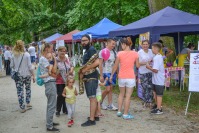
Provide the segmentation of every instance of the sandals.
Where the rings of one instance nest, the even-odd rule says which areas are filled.
[[[123,119],[127,120],[134,119],[134,116],[130,114],[126,115],[123,115]]]
[[[117,112],[117,116],[120,117],[122,116],[122,112]]]

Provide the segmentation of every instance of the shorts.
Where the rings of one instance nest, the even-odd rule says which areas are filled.
[[[30,56],[31,60],[31,63],[35,63],[35,56]]]
[[[152,87],[154,92],[156,92],[156,95],[159,96],[163,96],[164,88],[164,86],[162,85],[157,85],[153,84]]]
[[[118,81],[119,87],[123,87],[132,88],[136,86],[136,84],[135,79],[119,79]]]
[[[93,80],[95,79],[84,82],[86,93],[88,98],[91,98],[96,97],[96,91],[98,87],[98,80]]]
[[[97,102],[100,102],[102,99],[102,95],[98,95],[96,96]]]
[[[115,86],[116,84],[116,78],[117,80],[116,72],[113,76],[112,79],[112,83],[110,83],[109,78],[110,80],[111,73],[103,73],[104,81],[106,78],[107,77],[108,77],[108,81],[106,82],[105,86],[110,86],[111,85]]]

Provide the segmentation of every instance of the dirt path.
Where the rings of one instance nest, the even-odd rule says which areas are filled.
[[[61,131],[61,133],[92,133],[90,132],[98,133],[102,132],[109,133],[126,133],[124,132],[145,133],[198,133],[199,131],[199,123],[188,121],[185,116],[177,114],[173,111],[169,109],[164,109],[164,115],[150,115],[148,110],[143,110],[141,105],[141,101],[132,101],[131,106],[130,112],[136,117],[132,120],[124,120],[116,116],[116,112],[110,111],[102,111],[106,116],[98,121],[96,126],[89,127],[83,128],[80,126],[86,119],[89,114],[89,102],[85,95],[79,96],[77,98],[75,122],[74,126],[70,128],[66,127],[67,120],[65,115],[63,114],[59,117],[54,117],[56,122],[61,123],[58,127]],[[35,84],[32,84],[32,101],[33,109],[23,113],[18,112],[18,104],[16,91],[14,81],[12,81],[10,77],[0,78],[0,133],[45,133],[46,131],[45,125],[46,105],[46,98],[44,92],[44,87],[40,87]],[[114,95],[114,101],[116,106],[117,97],[118,96]]]

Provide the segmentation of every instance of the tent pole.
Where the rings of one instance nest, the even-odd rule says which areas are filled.
[[[180,32],[178,32],[178,53],[177,54],[181,53],[180,52]]]

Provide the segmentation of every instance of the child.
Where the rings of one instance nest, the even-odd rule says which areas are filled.
[[[153,64],[152,68],[149,64],[146,65],[146,69],[147,68],[153,72],[152,76],[153,90],[155,102],[156,103],[153,107],[151,113],[152,114],[163,114],[162,107],[162,98],[164,90],[165,75],[164,66],[163,58],[161,54],[159,53],[161,49],[161,44],[158,42],[156,42],[152,44],[152,52],[156,55],[153,58]]]
[[[78,95],[77,92],[76,88],[73,86],[75,81],[73,77],[69,76],[67,81],[67,85],[64,89],[63,94],[62,92],[62,96],[66,98],[65,100],[66,102],[66,106],[68,111],[68,115],[69,121],[67,125],[69,126],[67,127],[71,127],[74,123],[74,119],[73,121],[75,109],[76,96]]]
[[[96,97],[97,101],[97,111],[98,117],[103,117],[104,116],[101,112],[101,103],[102,97],[101,88],[99,87],[104,86],[105,86],[106,82],[108,81],[108,77],[106,78],[104,83],[101,83],[99,80],[99,84],[97,85],[99,85],[97,89]]]
[[[50,64],[49,67],[48,73],[38,76],[41,78],[45,78],[52,74],[53,64],[54,66],[54,61],[51,53],[47,53],[46,57]]]

